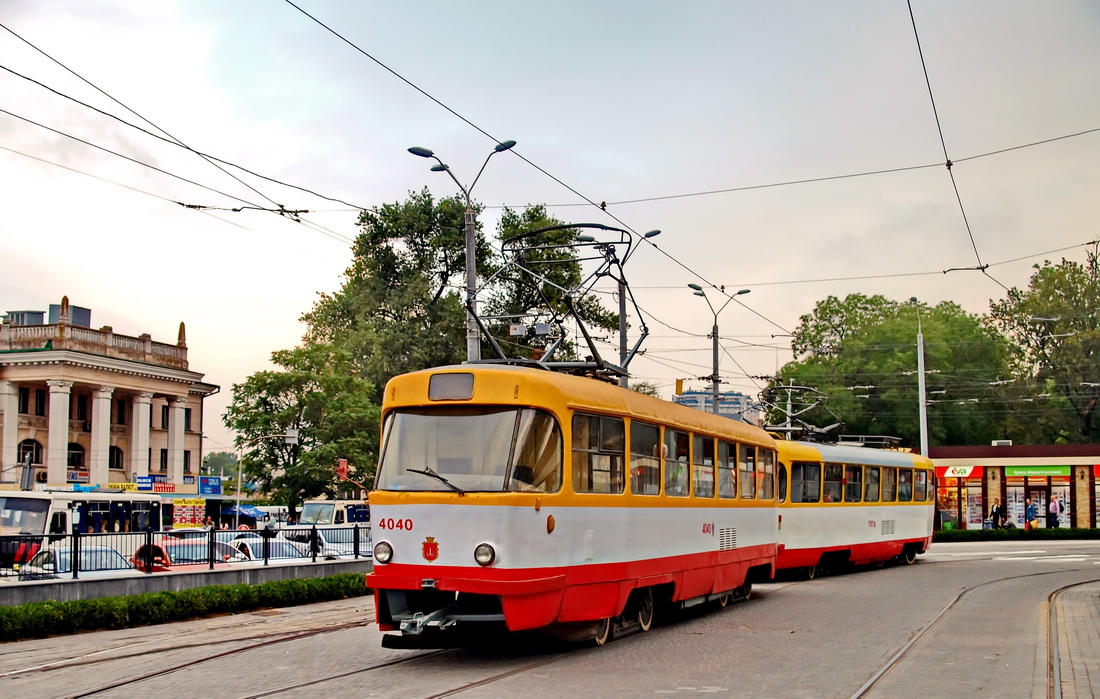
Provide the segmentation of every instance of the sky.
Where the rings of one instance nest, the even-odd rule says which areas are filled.
[[[790,359],[788,334],[824,297],[861,293],[935,304],[950,300],[979,315],[1009,287],[1025,287],[1037,262],[1085,259],[1084,243],[1100,238],[1100,8],[1095,2],[938,1],[737,2],[353,2],[349,0],[5,0],[0,15],[0,311],[43,310],[63,297],[92,311],[92,326],[174,343],[180,321],[186,322],[190,367],[222,391],[206,401],[208,450],[228,448],[233,438],[220,423],[235,384],[270,365],[270,354],[299,344],[304,328],[299,319],[321,294],[340,289],[359,210],[397,202],[426,187],[439,198],[458,193],[451,179],[405,149],[430,147],[467,186],[498,141],[517,140],[515,151],[493,156],[473,191],[486,232],[494,232],[502,207],[544,204],[560,220],[663,232],[635,251],[625,271],[651,334],[629,369],[669,397],[678,377],[690,388],[708,388],[712,311],[686,285],[705,286],[716,310],[727,301],[719,292],[750,289],[718,314],[723,387],[755,395],[764,383],[745,375],[770,375]],[[225,172],[187,150],[104,115],[97,109],[254,173]],[[297,222],[262,208],[310,211]]]

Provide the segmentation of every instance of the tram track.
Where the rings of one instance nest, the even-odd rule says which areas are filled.
[[[1012,580],[1061,574],[1072,571],[1048,571],[1010,576],[984,582],[964,589],[950,602],[927,624],[921,629],[875,673],[851,695],[849,699],[863,699],[904,659],[916,648],[923,638],[939,624],[970,593],[992,585]],[[1056,604],[1058,596],[1067,590],[1083,585],[1100,582],[1100,577],[1067,585],[1052,592],[1047,598],[1049,617],[1047,624],[1047,694],[1049,699],[1061,699],[1060,660],[1060,652],[1058,644],[1057,609]],[[1072,570],[1082,572],[1092,570],[1086,567]]]

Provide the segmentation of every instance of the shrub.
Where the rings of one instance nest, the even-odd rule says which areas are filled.
[[[240,613],[263,607],[281,607],[367,595],[363,573],[344,573],[324,578],[293,579],[252,585],[234,585],[212,586],[176,592],[168,591],[142,594],[131,596],[69,601],[36,602],[14,607],[0,607],[0,642],[20,639],[103,629],[116,629],[172,622],[218,613]]]

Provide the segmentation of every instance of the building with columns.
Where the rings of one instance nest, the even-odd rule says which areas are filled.
[[[18,487],[23,465],[29,456],[34,472],[33,480],[38,487],[70,487],[75,484],[104,486],[153,480],[164,483],[163,490],[181,493],[195,493],[202,456],[203,400],[220,388],[202,381],[203,375],[189,370],[183,322],[175,345],[155,341],[147,334],[135,337],[115,334],[112,327],[90,328],[90,310],[70,306],[66,296],[59,306],[52,306],[48,323],[40,311],[7,312],[0,329],[0,488]]]

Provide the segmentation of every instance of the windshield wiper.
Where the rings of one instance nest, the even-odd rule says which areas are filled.
[[[422,470],[407,468],[406,471],[425,475],[433,478],[445,484],[447,487],[463,496],[466,494],[462,489],[452,483],[443,476],[433,470],[429,466]]]

